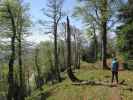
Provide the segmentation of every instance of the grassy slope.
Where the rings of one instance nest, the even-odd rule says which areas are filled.
[[[46,86],[42,87],[44,88],[43,94],[44,92],[47,96],[47,100],[109,100],[109,98],[111,94],[112,87],[108,86],[104,86],[98,85],[99,86],[84,85],[76,86],[71,84],[71,81],[67,78],[61,83],[59,83],[55,85],[51,86]],[[111,72],[109,71],[104,70],[104,71],[99,69],[95,69],[89,66],[92,66],[86,63],[82,64],[81,69],[75,73],[77,77],[81,79],[92,80],[99,80],[103,81],[110,82],[111,74]],[[123,99],[124,100],[133,100],[133,91],[127,90],[131,87],[132,89],[133,77],[133,72],[129,71],[121,71],[120,74],[120,80],[126,80],[124,83],[128,85],[121,85],[119,86],[120,90],[119,90],[121,95]],[[40,92],[37,90],[38,91],[34,91],[31,97],[27,98],[27,100],[37,100],[37,99],[39,96]]]

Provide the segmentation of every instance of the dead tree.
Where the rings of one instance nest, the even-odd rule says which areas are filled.
[[[71,66],[71,33],[70,28],[69,19],[67,16],[67,71],[68,77],[69,77],[71,81],[75,82],[76,80],[76,82],[79,81],[75,76],[72,71]]]

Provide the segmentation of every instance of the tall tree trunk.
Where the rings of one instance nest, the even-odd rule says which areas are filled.
[[[80,43],[78,43],[77,54],[77,58],[78,62],[77,65],[77,69],[80,69]]]
[[[32,95],[31,94],[31,90],[30,81],[30,72],[28,68],[28,74],[27,72],[28,76],[27,74],[28,80],[27,79],[28,86],[27,84],[28,90],[27,88],[28,92],[28,96]]]
[[[15,39],[13,35],[11,42],[12,52],[9,62],[9,67],[8,78],[9,86],[8,91],[8,95],[7,100],[12,100],[14,93],[14,73],[13,75],[14,69],[13,70],[14,65],[15,53]]]
[[[74,41],[73,45],[74,44],[73,50],[74,58],[74,62],[73,60],[74,64],[73,62],[74,66],[74,69],[77,69],[77,44],[76,35],[74,32],[73,38],[74,36]]]
[[[97,60],[98,52],[98,43],[96,39],[94,40],[95,42],[95,60]]]
[[[12,28],[12,32],[13,34],[11,38],[11,54],[9,62],[9,66],[8,79],[9,86],[8,91],[7,100],[12,100],[14,97],[14,68],[12,67],[14,67],[15,53],[16,49],[15,51],[15,42],[16,32],[16,28],[15,24],[14,17],[10,9],[9,5],[7,5],[7,9],[11,19]]]
[[[102,25],[102,63],[103,69],[108,69],[106,58],[107,56],[106,52],[107,50],[106,46],[107,44],[107,33],[106,26],[106,22],[103,22]]]
[[[17,30],[16,29],[18,36],[16,36],[16,37],[18,41],[18,57],[19,71],[19,77],[20,81],[19,92],[19,100],[24,100],[25,99],[25,95],[23,94],[25,94],[25,90],[24,83],[25,85],[24,80],[23,76],[24,78],[23,74],[24,75],[23,73],[22,62],[22,33],[23,25],[22,27],[23,22],[21,21],[23,21],[22,16],[22,10],[20,7],[18,14],[17,22],[16,26]]]
[[[19,92],[20,100],[24,100],[24,96],[25,98],[24,93],[24,87],[23,74],[22,61],[22,50],[21,37],[21,33],[20,31],[18,38],[18,48],[19,46],[18,50],[19,64],[19,70],[20,84],[20,92],[19,90],[20,94]]]
[[[57,41],[57,24],[54,20],[54,53],[55,59],[54,60],[56,71],[57,79],[60,83],[61,82],[61,78],[60,73],[58,59],[58,54]]]
[[[101,12],[102,15],[101,22],[102,36],[102,65],[103,69],[108,69],[106,57],[107,57],[107,53],[106,55],[107,51],[107,45],[106,47],[107,43],[107,25],[108,15],[107,14],[108,10],[107,6],[108,6],[107,0],[103,0],[101,1],[102,5]]]
[[[39,52],[38,47],[35,52],[35,65],[37,69],[37,78],[36,76],[37,88],[40,88],[38,89],[43,90],[42,87],[42,86],[44,83],[43,79],[40,74],[41,74],[40,67],[38,64],[38,54]]]
[[[94,44],[95,52],[94,50],[95,54],[95,60],[97,60],[98,52],[98,43],[96,33],[95,25],[93,23],[93,29],[94,35],[93,40],[94,38]]]
[[[37,69],[37,73],[39,77],[40,75],[40,69],[38,63],[38,52],[39,52],[38,48],[36,48],[35,53],[35,65]]]
[[[74,75],[71,68],[71,35],[69,22],[69,18],[67,16],[67,73],[70,79],[70,80],[74,82],[75,81],[79,81]]]

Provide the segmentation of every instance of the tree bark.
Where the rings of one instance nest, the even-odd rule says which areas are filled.
[[[76,40],[77,36],[76,38],[76,33],[77,32],[73,33],[74,41],[73,54],[74,52],[74,59],[73,63],[74,65],[74,69],[77,69],[78,58],[77,47],[77,38]]]
[[[27,79],[28,87],[27,85],[28,89],[28,96],[32,95],[31,94],[31,90],[30,81],[30,72],[28,68],[28,76],[27,74],[28,78],[28,81]]]
[[[12,100],[14,97],[14,75],[13,71],[14,73],[14,68],[12,67],[14,67],[15,53],[16,49],[15,51],[15,42],[16,32],[16,28],[13,14],[12,13],[9,5],[7,5],[7,9],[10,17],[12,29],[12,32],[13,34],[11,38],[11,55],[9,61],[9,67],[8,78],[9,88],[8,89],[7,100]]]
[[[93,28],[94,38],[93,36],[94,40],[94,44],[95,52],[94,50],[95,54],[95,60],[97,60],[98,54],[98,43],[96,33],[95,25],[93,23]]]
[[[103,69],[108,69],[106,57],[107,57],[107,53],[106,55],[107,51],[107,45],[106,47],[107,43],[107,26],[108,14],[107,16],[108,8],[107,7],[108,3],[107,5],[107,0],[102,0],[101,3],[102,3],[101,12],[102,16],[101,19],[101,26],[102,32],[101,30],[102,34],[102,65]]]
[[[24,100],[24,96],[25,98],[24,93],[24,86],[23,75],[22,62],[22,46],[21,41],[22,43],[21,38],[21,32],[19,33],[18,42],[18,48],[19,46],[18,50],[19,64],[19,70],[20,84],[20,92],[19,90],[20,94],[19,92],[20,98],[20,100]]]
[[[97,60],[98,56],[97,58],[98,54],[98,49],[97,40],[95,38],[94,42],[95,40],[95,60]]]
[[[12,100],[12,99],[14,95],[14,74],[13,76],[14,68],[13,70],[14,65],[15,53],[15,47],[14,43],[15,39],[13,35],[11,42],[12,52],[9,62],[9,66],[8,79],[9,86],[8,91],[8,95],[7,100]]]
[[[68,77],[69,77],[71,81],[76,82],[74,81],[79,81],[74,75],[71,68],[71,35],[69,22],[69,18],[67,16],[67,71]]]
[[[35,65],[37,69],[37,78],[36,76],[37,88],[40,88],[38,89],[43,90],[42,87],[42,86],[44,83],[43,79],[40,74],[41,74],[40,67],[38,64],[38,51],[39,53],[38,47],[35,52]]]
[[[107,56],[107,52],[106,54],[107,49],[106,44],[107,46],[107,32],[106,27],[107,25],[106,24],[108,23],[104,22],[102,24],[102,63],[103,69],[108,69],[106,58]]]
[[[55,61],[54,59],[56,71],[57,79],[60,83],[61,82],[61,78],[60,73],[58,59],[58,54],[57,41],[57,24],[55,20],[54,23],[54,53]]]
[[[77,59],[78,57],[77,69],[80,69],[80,43],[78,43],[78,48],[77,49],[78,53],[76,54],[78,54]]]

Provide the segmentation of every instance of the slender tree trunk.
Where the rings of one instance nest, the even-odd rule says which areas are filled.
[[[11,38],[11,54],[9,62],[9,66],[8,79],[9,86],[8,91],[7,100],[12,100],[14,97],[14,68],[12,67],[14,67],[15,53],[16,49],[15,51],[15,42],[16,32],[16,28],[14,18],[14,16],[13,16],[11,11],[9,5],[7,5],[7,9],[11,19],[12,28],[12,32],[13,34]]]
[[[101,9],[102,18],[101,21],[102,35],[102,65],[103,69],[108,69],[107,62],[106,58],[107,60],[106,56],[107,58],[107,56],[106,52],[107,54],[106,50],[107,52],[107,45],[106,47],[107,43],[107,26],[108,14],[107,16],[108,8],[107,7],[108,3],[107,5],[107,0],[102,0],[102,2],[101,2],[103,7]]]
[[[97,60],[98,52],[98,44],[96,36],[94,37],[95,45],[95,60]]]
[[[73,49],[74,59],[73,63],[74,61],[74,69],[77,69],[77,43],[76,36],[75,32],[73,36],[74,38],[74,46]]]
[[[78,69],[78,40],[76,38],[75,49],[75,68]]]
[[[35,52],[35,65],[37,69],[37,73],[39,77],[40,75],[40,69],[38,63],[38,51],[39,53],[38,47]]]
[[[98,52],[98,43],[97,39],[95,26],[93,24],[93,29],[94,35],[93,39],[94,37],[94,42],[95,54],[95,60],[97,60]]]
[[[14,69],[13,70],[14,65],[15,53],[15,39],[13,35],[11,42],[12,52],[9,62],[9,67],[8,78],[9,86],[8,91],[8,95],[7,100],[12,100],[12,99],[14,95],[14,73],[13,75]]]
[[[28,76],[27,74],[28,78],[28,81],[27,79],[28,83],[28,96],[32,95],[31,94],[31,90],[30,83],[30,72],[28,68]]]
[[[78,43],[77,54],[77,62],[78,60],[77,65],[77,69],[80,69],[80,43]]]
[[[19,92],[19,98],[20,100],[24,100],[25,98],[25,94],[24,96],[25,92],[25,90],[24,83],[25,85],[24,80],[23,76],[24,78],[23,74],[24,75],[23,73],[22,62],[22,27],[23,29],[22,23],[23,25],[22,19],[23,21],[22,16],[22,10],[20,7],[18,14],[17,23],[16,28],[17,26],[17,31],[16,29],[18,36],[16,36],[16,37],[18,41],[18,57],[19,71],[19,77],[20,81]]]
[[[67,73],[70,79],[70,80],[74,82],[75,81],[79,81],[74,75],[71,68],[71,34],[70,29],[69,20],[67,16]]]
[[[22,62],[22,46],[21,41],[22,43],[21,38],[21,32],[19,33],[18,42],[18,48],[19,46],[18,50],[19,64],[19,70],[20,84],[20,95],[19,93],[20,97],[20,100],[24,100],[24,96],[25,98],[24,93],[24,84],[23,75]]]
[[[54,59],[56,71],[57,79],[60,83],[61,82],[61,78],[60,73],[58,59],[58,54],[57,41],[57,24],[54,20],[54,51],[55,61]]]
[[[66,66],[66,57],[65,52],[66,54],[65,49],[66,51],[65,47],[65,43],[63,41],[63,47],[64,47],[62,52],[63,60],[63,67],[65,70]]]
[[[106,22],[103,22],[102,27],[102,31],[103,29],[102,34],[102,63],[103,69],[108,69],[106,58],[107,56],[106,52],[107,50],[106,46],[107,44],[107,34],[106,25],[107,27]]]
[[[40,74],[41,74],[40,67],[38,64],[38,54],[39,50],[37,49],[36,48],[35,57],[35,63],[37,70],[37,74],[38,74],[36,78],[38,79],[36,79],[37,85],[37,89],[38,87],[41,91],[42,89],[43,91],[42,86],[44,83],[44,82]]]

